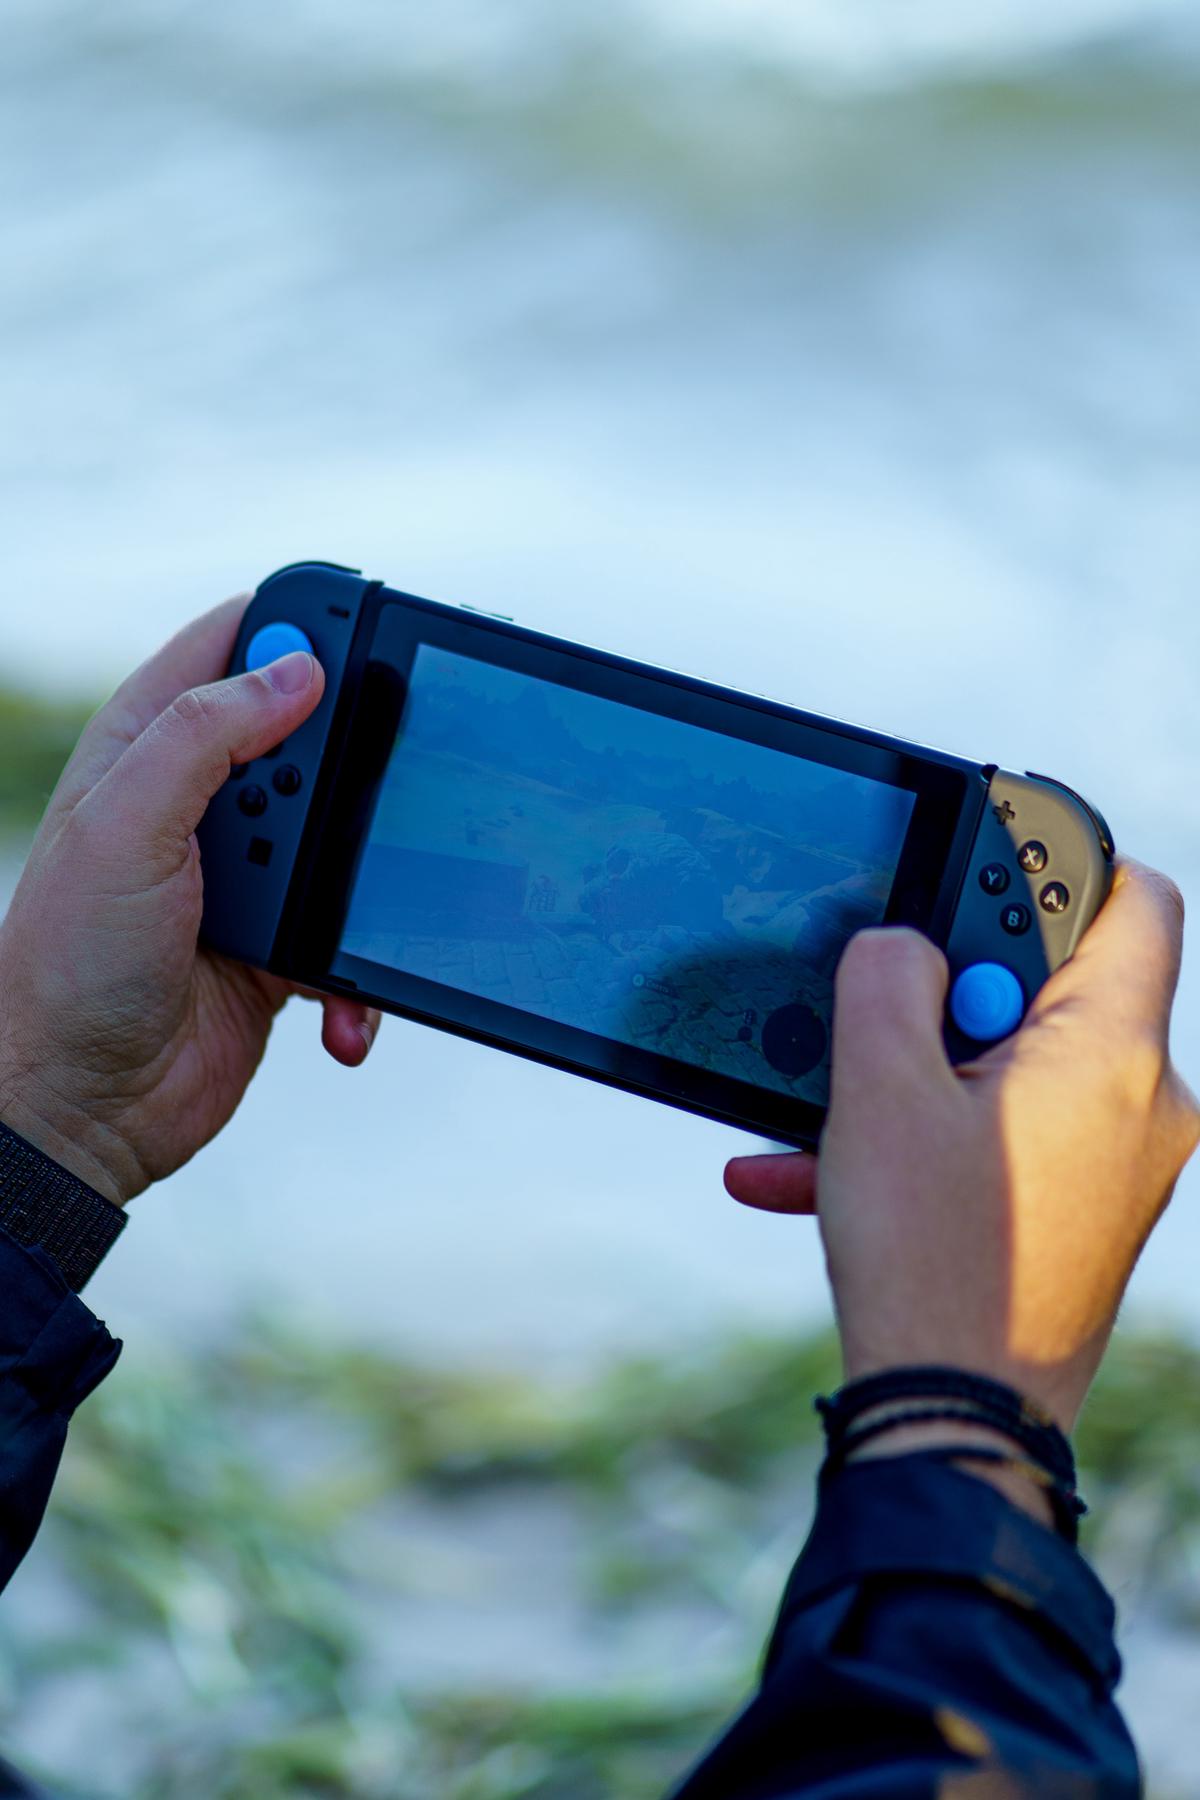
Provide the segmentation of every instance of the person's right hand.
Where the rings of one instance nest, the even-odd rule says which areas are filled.
[[[896,1365],[947,1363],[991,1375],[1039,1399],[1069,1431],[1104,1350],[1132,1267],[1200,1136],[1200,1112],[1170,1061],[1168,1031],[1181,954],[1182,901],[1168,879],[1132,863],[1122,863],[1110,898],[1073,957],[1039,992],[1020,1031],[970,1064],[953,1069],[941,1039],[947,976],[945,959],[927,940],[905,929],[865,931],[850,943],[837,975],[831,1108],[818,1159],[790,1155],[734,1159],[725,1171],[733,1197],[758,1208],[819,1214],[849,1379]]]

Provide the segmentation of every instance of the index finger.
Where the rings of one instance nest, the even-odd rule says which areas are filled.
[[[70,809],[104,776],[130,744],[184,691],[220,678],[226,671],[237,630],[251,596],[245,592],[226,601],[186,625],[129,676],[89,722],[67,764],[52,801],[52,809]]]
[[[1062,1007],[1087,1011],[1099,1033],[1150,1031],[1165,1045],[1181,965],[1184,905],[1178,886],[1164,874],[1124,857],[1117,863],[1112,892],[1070,960],[1050,978],[1033,1003],[1031,1016],[1045,1019]]]

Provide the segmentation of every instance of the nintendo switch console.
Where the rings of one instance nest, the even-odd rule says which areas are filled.
[[[260,586],[239,630],[230,672],[261,666],[294,647],[313,650],[327,676],[321,705],[283,745],[231,773],[200,825],[205,939],[215,949],[319,990],[352,993],[377,1006],[806,1148],[816,1144],[828,1102],[834,970],[849,937],[866,925],[909,923],[946,950],[951,972],[945,1035],[952,1057],[965,1061],[1013,1031],[1048,975],[1070,957],[1111,886],[1113,839],[1097,811],[1059,781],[969,761],[523,629],[508,619],[421,599],[332,564],[301,563],[276,572]]]

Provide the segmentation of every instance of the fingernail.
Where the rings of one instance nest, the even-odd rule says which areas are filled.
[[[289,653],[266,666],[261,673],[280,694],[293,695],[301,692],[312,682],[315,666],[313,657],[307,652],[298,650]]]

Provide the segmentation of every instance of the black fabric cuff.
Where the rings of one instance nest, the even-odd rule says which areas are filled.
[[[123,1345],[70,1289],[57,1265],[40,1246],[24,1247],[0,1228],[0,1382],[15,1381],[14,1394],[22,1390],[38,1409],[68,1417],[114,1366]],[[0,1426],[11,1425],[4,1396],[0,1394]]]
[[[1042,1627],[1064,1637],[1107,1693],[1117,1685],[1121,1665],[1113,1638],[1115,1611],[1107,1591],[1077,1552],[1060,1537],[1017,1508],[988,1483],[955,1468],[916,1455],[872,1459],[849,1465],[825,1488],[809,1538],[790,1579],[767,1657],[767,1670],[793,1616],[837,1590],[872,1577],[940,1578],[976,1584],[1019,1610],[1036,1615]]]
[[[124,1212],[11,1129],[0,1122],[0,1227],[25,1248],[40,1245],[62,1272],[69,1286],[77,1292],[84,1286],[128,1222]]]

